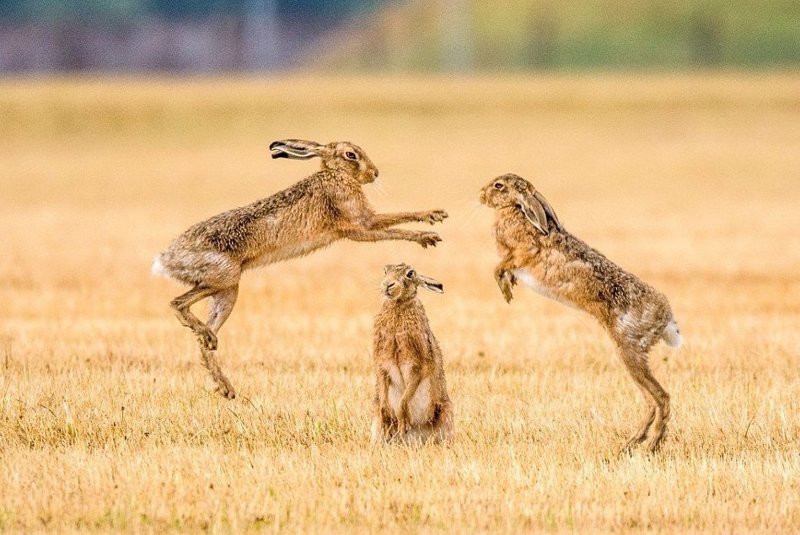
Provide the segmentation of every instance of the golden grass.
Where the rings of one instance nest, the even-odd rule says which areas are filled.
[[[371,80],[301,77],[271,80],[95,80],[10,81],[0,82],[0,234],[0,530],[244,531],[596,531],[791,531],[800,526],[800,276],[800,76],[778,74],[625,77]],[[186,227],[206,216],[266,195],[314,171],[315,163],[268,160],[267,143],[280,137],[353,140],[364,147],[381,169],[382,184],[367,191],[379,210],[446,208],[452,216],[439,228],[445,242],[433,251],[410,244],[338,244],[312,256],[246,274],[237,309],[220,334],[223,366],[241,396],[231,403],[213,394],[193,339],[166,308],[181,286],[149,275],[150,258]],[[495,258],[488,210],[476,206],[476,190],[493,176],[510,170],[528,177],[547,195],[568,228],[668,294],[687,342],[676,354],[659,347],[652,366],[673,398],[673,417],[665,449],[654,458],[638,450],[631,458],[616,455],[643,412],[640,398],[603,333],[588,317],[520,289],[511,307],[503,302],[491,276]],[[451,447],[371,449],[368,440],[372,385],[369,337],[382,264],[403,260],[445,283],[445,294],[422,296],[443,349],[459,435]]]

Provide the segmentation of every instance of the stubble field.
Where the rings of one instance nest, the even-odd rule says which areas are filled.
[[[0,530],[264,531],[574,531],[794,531],[800,523],[800,75],[731,75],[633,77],[425,79],[338,79],[301,76],[271,80],[0,81]],[[151,258],[191,223],[277,191],[316,170],[318,163],[268,159],[268,142],[287,137],[351,140],[364,148],[381,170],[381,183],[365,189],[378,211],[445,208],[452,217],[436,228],[445,241],[432,251],[410,243],[338,243],[309,257],[246,273],[235,312],[220,333],[221,364],[240,395],[230,402],[214,394],[193,338],[166,306],[184,288],[149,274]],[[673,415],[664,449],[653,457],[643,449],[622,457],[617,452],[638,423],[645,407],[602,330],[588,317],[520,288],[512,305],[505,304],[491,277],[495,258],[489,209],[477,206],[477,189],[498,174],[512,171],[527,177],[549,198],[567,228],[667,294],[687,342],[677,353],[657,346],[650,362],[673,399]],[[383,264],[402,260],[446,284],[444,295],[421,295],[444,352],[450,394],[456,409],[457,437],[451,446],[373,448],[368,444],[372,392],[370,336]]]

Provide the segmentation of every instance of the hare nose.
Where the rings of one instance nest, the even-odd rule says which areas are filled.
[[[374,177],[377,178],[378,178],[379,174],[379,172],[376,168],[374,171]]]

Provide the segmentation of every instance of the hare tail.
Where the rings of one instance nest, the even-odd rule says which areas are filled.
[[[156,276],[160,276],[169,277],[170,275],[163,264],[161,257],[161,253],[154,258],[151,268],[151,273]]]
[[[669,322],[662,333],[662,337],[666,344],[672,347],[678,348],[682,345],[683,339],[680,333],[679,327],[673,317]]]

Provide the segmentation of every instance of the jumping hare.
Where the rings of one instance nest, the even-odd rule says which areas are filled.
[[[429,440],[440,442],[449,440],[453,434],[453,409],[447,393],[442,354],[437,341],[430,328],[425,311],[417,296],[417,287],[422,287],[438,293],[444,292],[442,284],[418,273],[406,264],[386,265],[381,290],[385,298],[380,311],[375,318],[373,335],[376,390],[371,434],[373,443],[395,440],[423,443]]]
[[[681,335],[665,296],[635,276],[623,270],[599,252],[565,230],[549,203],[528,181],[514,174],[506,174],[495,179],[481,190],[480,202],[495,209],[495,238],[501,260],[494,272],[496,281],[507,302],[512,300],[512,287],[519,281],[547,297],[582,310],[594,316],[608,332],[618,349],[619,355],[644,396],[649,408],[640,427],[625,446],[625,451],[645,440],[652,425],[653,431],[648,450],[655,452],[662,443],[670,413],[670,397],[654,377],[648,365],[648,351],[661,339],[674,348],[681,345]]]
[[[200,344],[202,359],[222,395],[231,399],[235,397],[234,390],[216,362],[217,332],[230,315],[236,302],[240,277],[245,270],[309,254],[338,240],[346,238],[357,241],[402,240],[415,241],[423,247],[436,245],[441,239],[436,233],[394,229],[388,227],[408,222],[440,223],[448,215],[442,210],[388,214],[375,214],[361,188],[377,178],[378,170],[360,147],[348,142],[333,142],[323,146],[315,142],[290,139],[270,144],[272,158],[321,159],[321,170],[285,190],[246,206],[227,211],[191,227],[170,244],[167,250],[155,258],[153,273],[164,274],[193,287],[172,301],[171,306],[178,319],[195,333]],[[205,298],[212,299],[208,321],[205,325],[190,310],[191,305]]]

